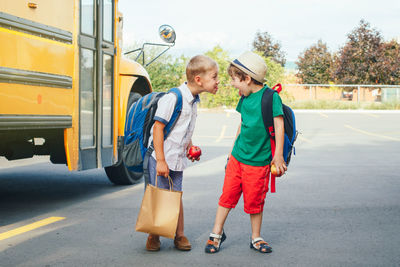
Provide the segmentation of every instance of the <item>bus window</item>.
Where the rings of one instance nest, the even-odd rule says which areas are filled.
[[[112,125],[112,100],[113,68],[113,57],[109,55],[105,54],[103,57],[103,118],[102,122],[103,126],[103,135],[102,133],[103,141],[103,146],[112,146],[112,130],[113,132]]]
[[[81,32],[85,34],[93,36],[94,34],[94,22],[95,24],[94,15],[94,0],[81,0]]]
[[[33,9],[23,1],[0,1],[0,42],[5,45],[5,49],[0,49],[0,157],[5,157],[10,160],[29,158],[35,155],[49,155],[51,163],[66,164],[70,170],[84,170],[104,167],[109,178],[114,184],[134,184],[141,178],[141,174],[129,171],[122,162],[122,154],[124,143],[124,130],[127,108],[142,95],[152,91],[148,73],[140,64],[122,57],[122,13],[118,12],[118,0],[40,0],[37,8]],[[159,30],[170,45],[160,55],[174,45],[175,33],[164,24]],[[40,143],[31,142],[38,139],[45,140]],[[3,2],[8,2],[4,7]]]
[[[95,111],[94,102],[95,74],[94,65],[95,67],[94,51],[89,49],[81,48],[81,68],[80,72],[81,82],[81,93],[80,110],[81,114],[80,127],[81,134],[80,140],[81,148],[94,147],[94,109]]]
[[[114,26],[113,19],[113,2],[110,0],[102,0],[104,1],[103,4],[103,28],[104,26],[103,33],[103,39],[104,41],[113,42],[113,24]]]

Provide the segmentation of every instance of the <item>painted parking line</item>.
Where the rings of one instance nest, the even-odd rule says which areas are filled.
[[[0,241],[3,240],[7,239],[11,237],[25,233],[49,224],[65,219],[65,217],[50,217],[21,227],[2,233],[0,233]]]
[[[395,141],[400,141],[400,139],[392,137],[379,134],[377,134],[369,132],[359,129],[353,127],[349,125],[345,124],[344,126],[354,131],[367,135],[381,138]]]
[[[328,118],[328,115],[325,114],[321,112],[318,113],[318,114],[323,117]]]
[[[379,118],[379,116],[375,114],[369,113],[361,113],[364,115],[375,118]]]
[[[223,125],[220,135],[216,141],[215,142],[217,143],[221,141],[223,139],[224,139],[225,132],[227,127],[226,125]]]
[[[308,143],[312,143],[312,141],[300,135],[299,134],[297,138]]]

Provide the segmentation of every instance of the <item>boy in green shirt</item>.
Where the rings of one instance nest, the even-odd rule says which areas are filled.
[[[235,207],[243,192],[244,208],[246,213],[250,214],[250,218],[252,231],[250,247],[262,253],[272,252],[272,248],[261,238],[260,234],[265,196],[268,190],[270,164],[275,166],[277,170],[277,176],[283,175],[287,169],[283,156],[284,130],[282,103],[278,94],[273,94],[273,113],[276,145],[274,157],[270,162],[271,153],[270,137],[264,126],[261,110],[261,101],[263,93],[267,87],[263,85],[267,67],[263,58],[252,52],[246,52],[230,63],[228,70],[231,77],[231,85],[238,89],[242,97],[238,104],[236,109],[241,115],[241,119],[233,149],[226,168],[223,192],[219,200],[213,231],[210,235],[205,249],[205,253],[215,253],[219,251],[221,243],[227,238],[222,228],[231,209]]]

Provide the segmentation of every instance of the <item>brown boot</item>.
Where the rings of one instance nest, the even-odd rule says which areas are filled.
[[[189,241],[186,237],[187,236],[181,236],[179,237],[175,237],[174,242],[175,247],[179,250],[186,251],[192,250],[191,249],[191,245]]]
[[[151,251],[159,251],[160,249],[160,245],[161,245],[159,236],[157,235],[149,234],[146,244],[146,250]]]

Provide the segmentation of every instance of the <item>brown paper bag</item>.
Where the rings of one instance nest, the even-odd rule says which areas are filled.
[[[145,191],[136,224],[135,230],[141,232],[149,233],[162,236],[173,239],[175,235],[177,226],[180,209],[180,205],[182,193],[181,191],[173,191],[172,180],[169,176],[168,178],[170,183],[170,190],[159,188],[157,186],[157,177],[155,186],[148,184]]]

